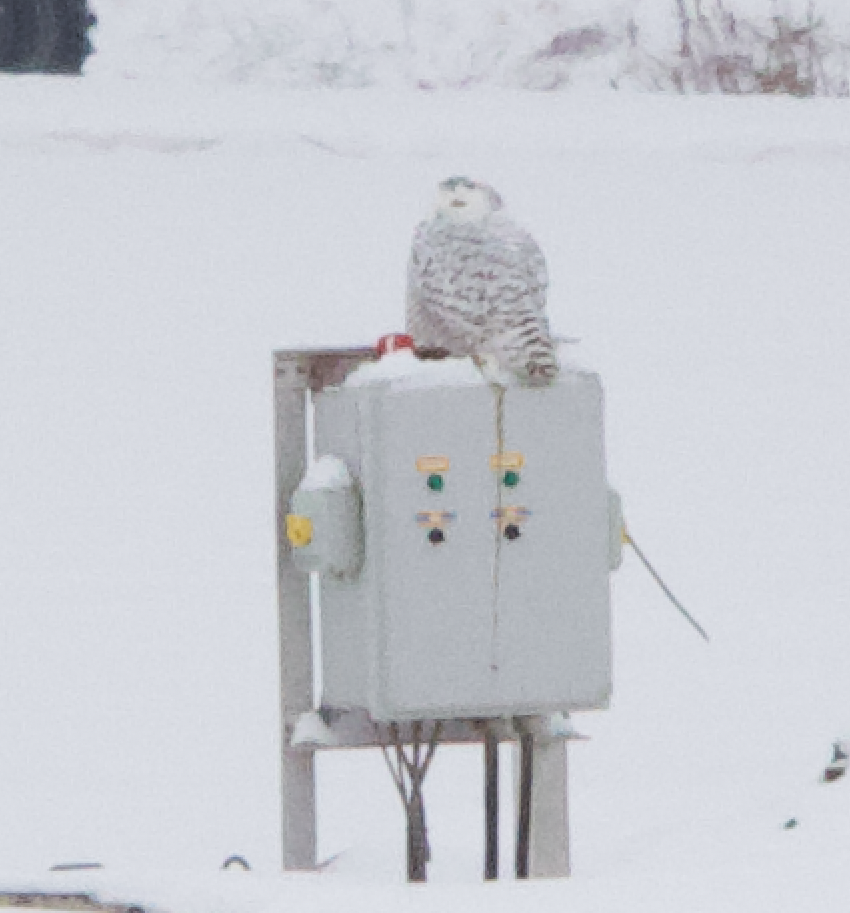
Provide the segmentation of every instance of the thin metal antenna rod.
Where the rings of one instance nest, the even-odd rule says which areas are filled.
[[[623,529],[623,541],[631,546],[644,566],[667,597],[686,619],[708,643],[710,638],[701,626],[689,613],[671,591],[656,571],[627,530]]]

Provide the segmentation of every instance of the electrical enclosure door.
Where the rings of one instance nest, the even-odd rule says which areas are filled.
[[[512,490],[502,489],[502,501],[509,520],[512,506],[529,511],[520,527],[521,535],[512,541],[501,540],[496,606],[498,632],[496,646],[500,691],[514,707],[530,711],[557,707],[578,709],[606,707],[610,697],[612,669],[609,572],[609,510],[603,448],[601,387],[593,374],[568,374],[560,384],[547,390],[509,389],[505,403],[505,450],[521,452],[525,458],[520,481]]]
[[[503,397],[502,449],[498,443],[496,394],[488,385],[448,386],[403,390],[388,384],[330,390],[316,396],[316,453],[341,456],[362,487],[366,563],[354,581],[322,577],[323,702],[333,708],[365,708],[377,720],[471,718],[606,707],[611,689],[608,502],[603,449],[601,388],[595,374],[567,371],[559,382],[545,389],[510,388]]]

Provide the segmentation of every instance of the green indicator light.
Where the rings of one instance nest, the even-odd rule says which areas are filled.
[[[511,488],[517,486],[520,480],[520,476],[518,472],[510,470],[504,473],[503,479],[504,485]]]
[[[442,491],[444,486],[444,480],[442,475],[438,474],[432,474],[428,476],[427,485],[430,490],[437,492]]]

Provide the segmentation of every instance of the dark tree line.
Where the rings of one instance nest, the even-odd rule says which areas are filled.
[[[88,9],[87,0],[0,0],[0,70],[7,72],[35,73],[79,74],[86,57],[93,51],[88,34],[96,19]]]

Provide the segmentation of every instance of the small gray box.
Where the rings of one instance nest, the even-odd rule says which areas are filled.
[[[602,391],[596,374],[566,370],[559,381],[548,388],[509,388],[504,394],[502,451],[498,445],[496,394],[486,385],[437,386],[421,389],[401,389],[389,383],[326,389],[315,397],[316,453],[341,457],[361,487],[366,559],[355,580],[321,577],[324,705],[342,709],[365,708],[375,720],[478,718],[607,707],[611,691],[611,631],[609,581],[610,525],[603,442]]]

